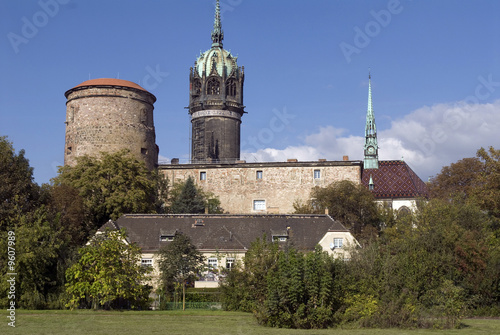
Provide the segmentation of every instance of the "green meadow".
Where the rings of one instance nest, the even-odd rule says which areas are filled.
[[[201,334],[206,335],[237,334],[248,335],[287,334],[338,334],[342,335],[361,334],[409,334],[413,335],[422,334],[461,334],[465,335],[484,334],[500,334],[500,319],[465,319],[460,329],[445,330],[429,329],[424,330],[380,329],[344,329],[336,328],[321,330],[301,330],[270,328],[259,326],[250,313],[199,310],[175,311],[102,311],[80,310],[74,311],[62,310],[40,311],[16,310],[16,328],[8,326],[6,316],[2,318],[4,323],[0,325],[0,334],[55,335],[105,334],[109,335],[136,334],[166,334],[170,335],[179,334]]]

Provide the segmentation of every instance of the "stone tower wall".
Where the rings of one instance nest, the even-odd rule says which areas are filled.
[[[240,115],[237,113],[225,110],[212,110],[193,113],[192,120],[192,161],[199,163],[215,162],[226,163],[233,163],[239,159],[240,155],[240,126],[241,122]],[[219,114],[220,116],[210,115],[212,116],[204,116],[208,113],[215,114]],[[193,117],[198,114],[203,116]]]
[[[97,156],[101,152],[116,152],[123,149],[127,149],[140,160],[144,160],[149,169],[156,168],[158,160],[158,148],[155,142],[155,131],[153,117],[153,104],[155,100],[154,96],[147,92],[136,89],[124,87],[91,87],[76,87],[66,93],[67,101],[66,126],[65,164],[70,166],[76,164],[76,157],[84,155]]]

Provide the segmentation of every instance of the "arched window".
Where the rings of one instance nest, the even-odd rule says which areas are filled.
[[[236,96],[236,83],[234,79],[229,79],[226,83],[226,94],[229,96]]]
[[[400,218],[411,214],[411,209],[406,206],[401,206],[398,210],[397,214],[398,218]]]
[[[220,83],[218,79],[212,77],[212,78],[209,79],[207,83],[207,94],[210,95],[216,95],[220,94]]]

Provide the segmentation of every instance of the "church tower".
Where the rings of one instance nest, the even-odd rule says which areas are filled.
[[[243,96],[244,68],[237,65],[237,58],[223,48],[223,31],[221,26],[220,9],[219,1],[217,0],[215,14],[214,26],[211,33],[212,45],[210,49],[200,55],[195,62],[194,67],[190,67],[190,90],[189,113],[191,117],[192,128],[191,141],[191,163],[233,163],[240,158],[240,132],[241,118],[244,113]]]
[[[364,169],[379,169],[378,152],[377,133],[376,129],[374,113],[372,104],[371,85],[371,76],[369,73],[368,105],[366,119],[365,137],[364,154],[364,163],[363,165]]]

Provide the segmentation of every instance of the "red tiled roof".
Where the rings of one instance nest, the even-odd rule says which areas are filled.
[[[374,186],[373,193],[377,199],[384,198],[407,198],[428,197],[427,186],[404,161],[379,161],[379,169],[364,169],[362,175],[362,184],[369,188],[370,177],[372,178]]]
[[[97,79],[94,79],[85,81],[78,85],[72,88],[74,89],[75,88],[87,86],[117,86],[128,87],[148,92],[148,91],[143,88],[139,85],[133,82],[125,80],[120,79],[106,78],[101,78]]]

